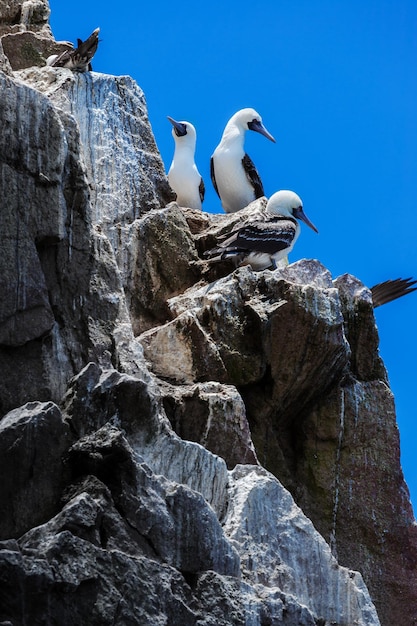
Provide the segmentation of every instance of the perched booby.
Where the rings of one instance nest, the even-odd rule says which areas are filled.
[[[171,186],[177,196],[177,201],[180,206],[201,210],[205,192],[205,188],[203,180],[196,166],[194,159],[196,143],[196,131],[193,125],[186,121],[182,121],[178,122],[171,117],[167,116],[173,127],[172,132],[175,144],[174,156],[168,174],[168,179]]]
[[[210,168],[213,185],[221,200],[223,208],[226,213],[236,212],[245,207],[256,199],[264,195],[263,185],[255,166],[251,159],[244,151],[244,142],[246,130],[251,130],[258,132],[275,143],[274,137],[266,130],[259,115],[253,108],[245,108],[234,114],[225,127],[222,137],[211,158]]]
[[[373,286],[371,289],[373,304],[374,308],[380,306],[417,290],[417,287],[413,287],[413,285],[417,284],[417,280],[413,280],[412,278],[405,278],[407,279],[397,278],[399,279],[388,280]]]
[[[54,67],[63,67],[68,68],[74,71],[84,72],[88,70],[91,71],[91,61],[97,49],[99,41],[98,37],[100,29],[96,28],[93,32],[84,42],[81,39],[77,39],[77,48],[71,50],[67,50],[57,55],[51,55],[47,60],[47,65]]]
[[[276,269],[278,261],[285,258],[292,249],[300,233],[300,226],[297,220],[302,220],[311,228],[318,233],[317,229],[305,215],[300,197],[292,191],[282,189],[271,196],[265,208],[256,209],[253,214],[236,225],[226,239],[219,243],[217,247],[205,253],[212,263],[232,258],[236,266],[249,265],[255,270]]]

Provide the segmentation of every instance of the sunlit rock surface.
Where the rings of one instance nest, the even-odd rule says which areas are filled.
[[[229,230],[240,216],[216,216],[183,209],[174,202],[152,134],[142,90],[128,77],[115,77],[27,65],[11,74],[20,58],[15,39],[16,56],[0,56],[1,185],[2,299],[0,309],[0,508],[0,623],[135,624],[285,626],[413,624],[417,613],[416,527],[401,470],[394,404],[381,358],[369,291],[351,275],[334,280],[318,261],[302,260],[274,273],[207,265],[202,256],[218,234]],[[0,11],[7,36],[21,32],[48,39],[47,2],[30,2],[34,12],[19,2],[18,30],[3,6]]]

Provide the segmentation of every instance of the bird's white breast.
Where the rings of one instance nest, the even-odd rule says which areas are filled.
[[[219,147],[213,155],[213,159],[215,176],[217,186],[224,210],[228,213],[235,212],[245,207],[255,199],[255,193],[253,188],[248,179],[242,164],[242,160],[244,156],[244,149],[239,145],[233,144],[226,147]]]
[[[168,179],[171,186],[177,195],[177,201],[180,206],[189,207],[201,210],[202,206],[199,190],[199,186],[201,181],[201,177],[194,162],[194,158],[187,150],[182,153],[176,153],[168,174]]]

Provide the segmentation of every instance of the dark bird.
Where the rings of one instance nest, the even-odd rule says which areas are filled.
[[[275,143],[274,138],[266,129],[259,114],[254,109],[246,108],[234,114],[225,127],[222,137],[211,158],[210,168],[213,185],[220,198],[224,211],[228,213],[239,211],[256,199],[264,195],[263,185],[255,166],[251,159],[244,151],[244,142],[246,131],[250,130],[260,133]]]
[[[272,195],[265,208],[256,209],[250,216],[238,223],[228,235],[214,248],[205,253],[210,262],[218,262],[227,259],[233,259],[235,266],[250,265],[254,270],[275,269],[278,262],[286,258],[288,254],[292,250],[301,230],[298,220],[303,221],[317,233],[317,228],[312,224],[303,211],[303,205],[299,196],[291,190],[281,190]]]
[[[379,283],[371,288],[373,303],[374,308],[380,306],[417,290],[417,287],[413,287],[413,285],[417,284],[417,280],[410,278],[403,279],[398,277],[397,279],[389,280]]]
[[[70,50],[66,50],[58,55],[51,55],[47,60],[47,65],[53,67],[63,67],[80,72],[91,71],[91,61],[97,49],[99,41],[98,37],[100,29],[98,28],[84,41],[77,39],[77,48]]]

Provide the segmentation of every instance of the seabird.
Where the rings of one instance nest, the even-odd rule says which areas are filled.
[[[77,39],[77,48],[70,50],[66,50],[58,55],[51,55],[47,60],[47,65],[53,67],[63,67],[68,68],[74,71],[84,72],[88,70],[91,71],[91,61],[97,49],[99,41],[98,37],[100,29],[96,28],[93,32],[84,42],[80,39]]]
[[[417,280],[413,280],[411,277],[405,279],[399,278],[385,281],[371,287],[372,299],[374,308],[380,306],[417,290],[417,287],[413,287],[413,285],[417,284]]]
[[[234,114],[225,127],[222,137],[211,158],[210,168],[213,185],[221,200],[223,208],[226,213],[236,212],[245,207],[256,199],[264,195],[263,185],[252,159],[244,152],[244,142],[246,130],[252,130],[263,135],[271,141],[275,142],[274,138],[266,129],[259,114],[253,108],[245,108]]]
[[[216,262],[231,258],[236,266],[249,265],[256,271],[267,269],[276,269],[278,262],[286,257],[293,248],[300,233],[300,226],[297,220],[302,220],[311,228],[318,233],[317,229],[305,215],[300,197],[292,191],[286,190],[280,190],[271,196],[265,208],[256,209],[252,214],[234,227],[231,234],[214,248],[204,254],[209,257],[210,262]]]
[[[176,121],[172,117],[167,116],[173,127],[172,132],[175,144],[174,156],[168,174],[168,179],[171,186],[177,196],[177,201],[180,206],[201,210],[205,192],[205,188],[203,180],[196,166],[194,159],[196,143],[196,131],[194,127],[190,122],[184,121]]]

